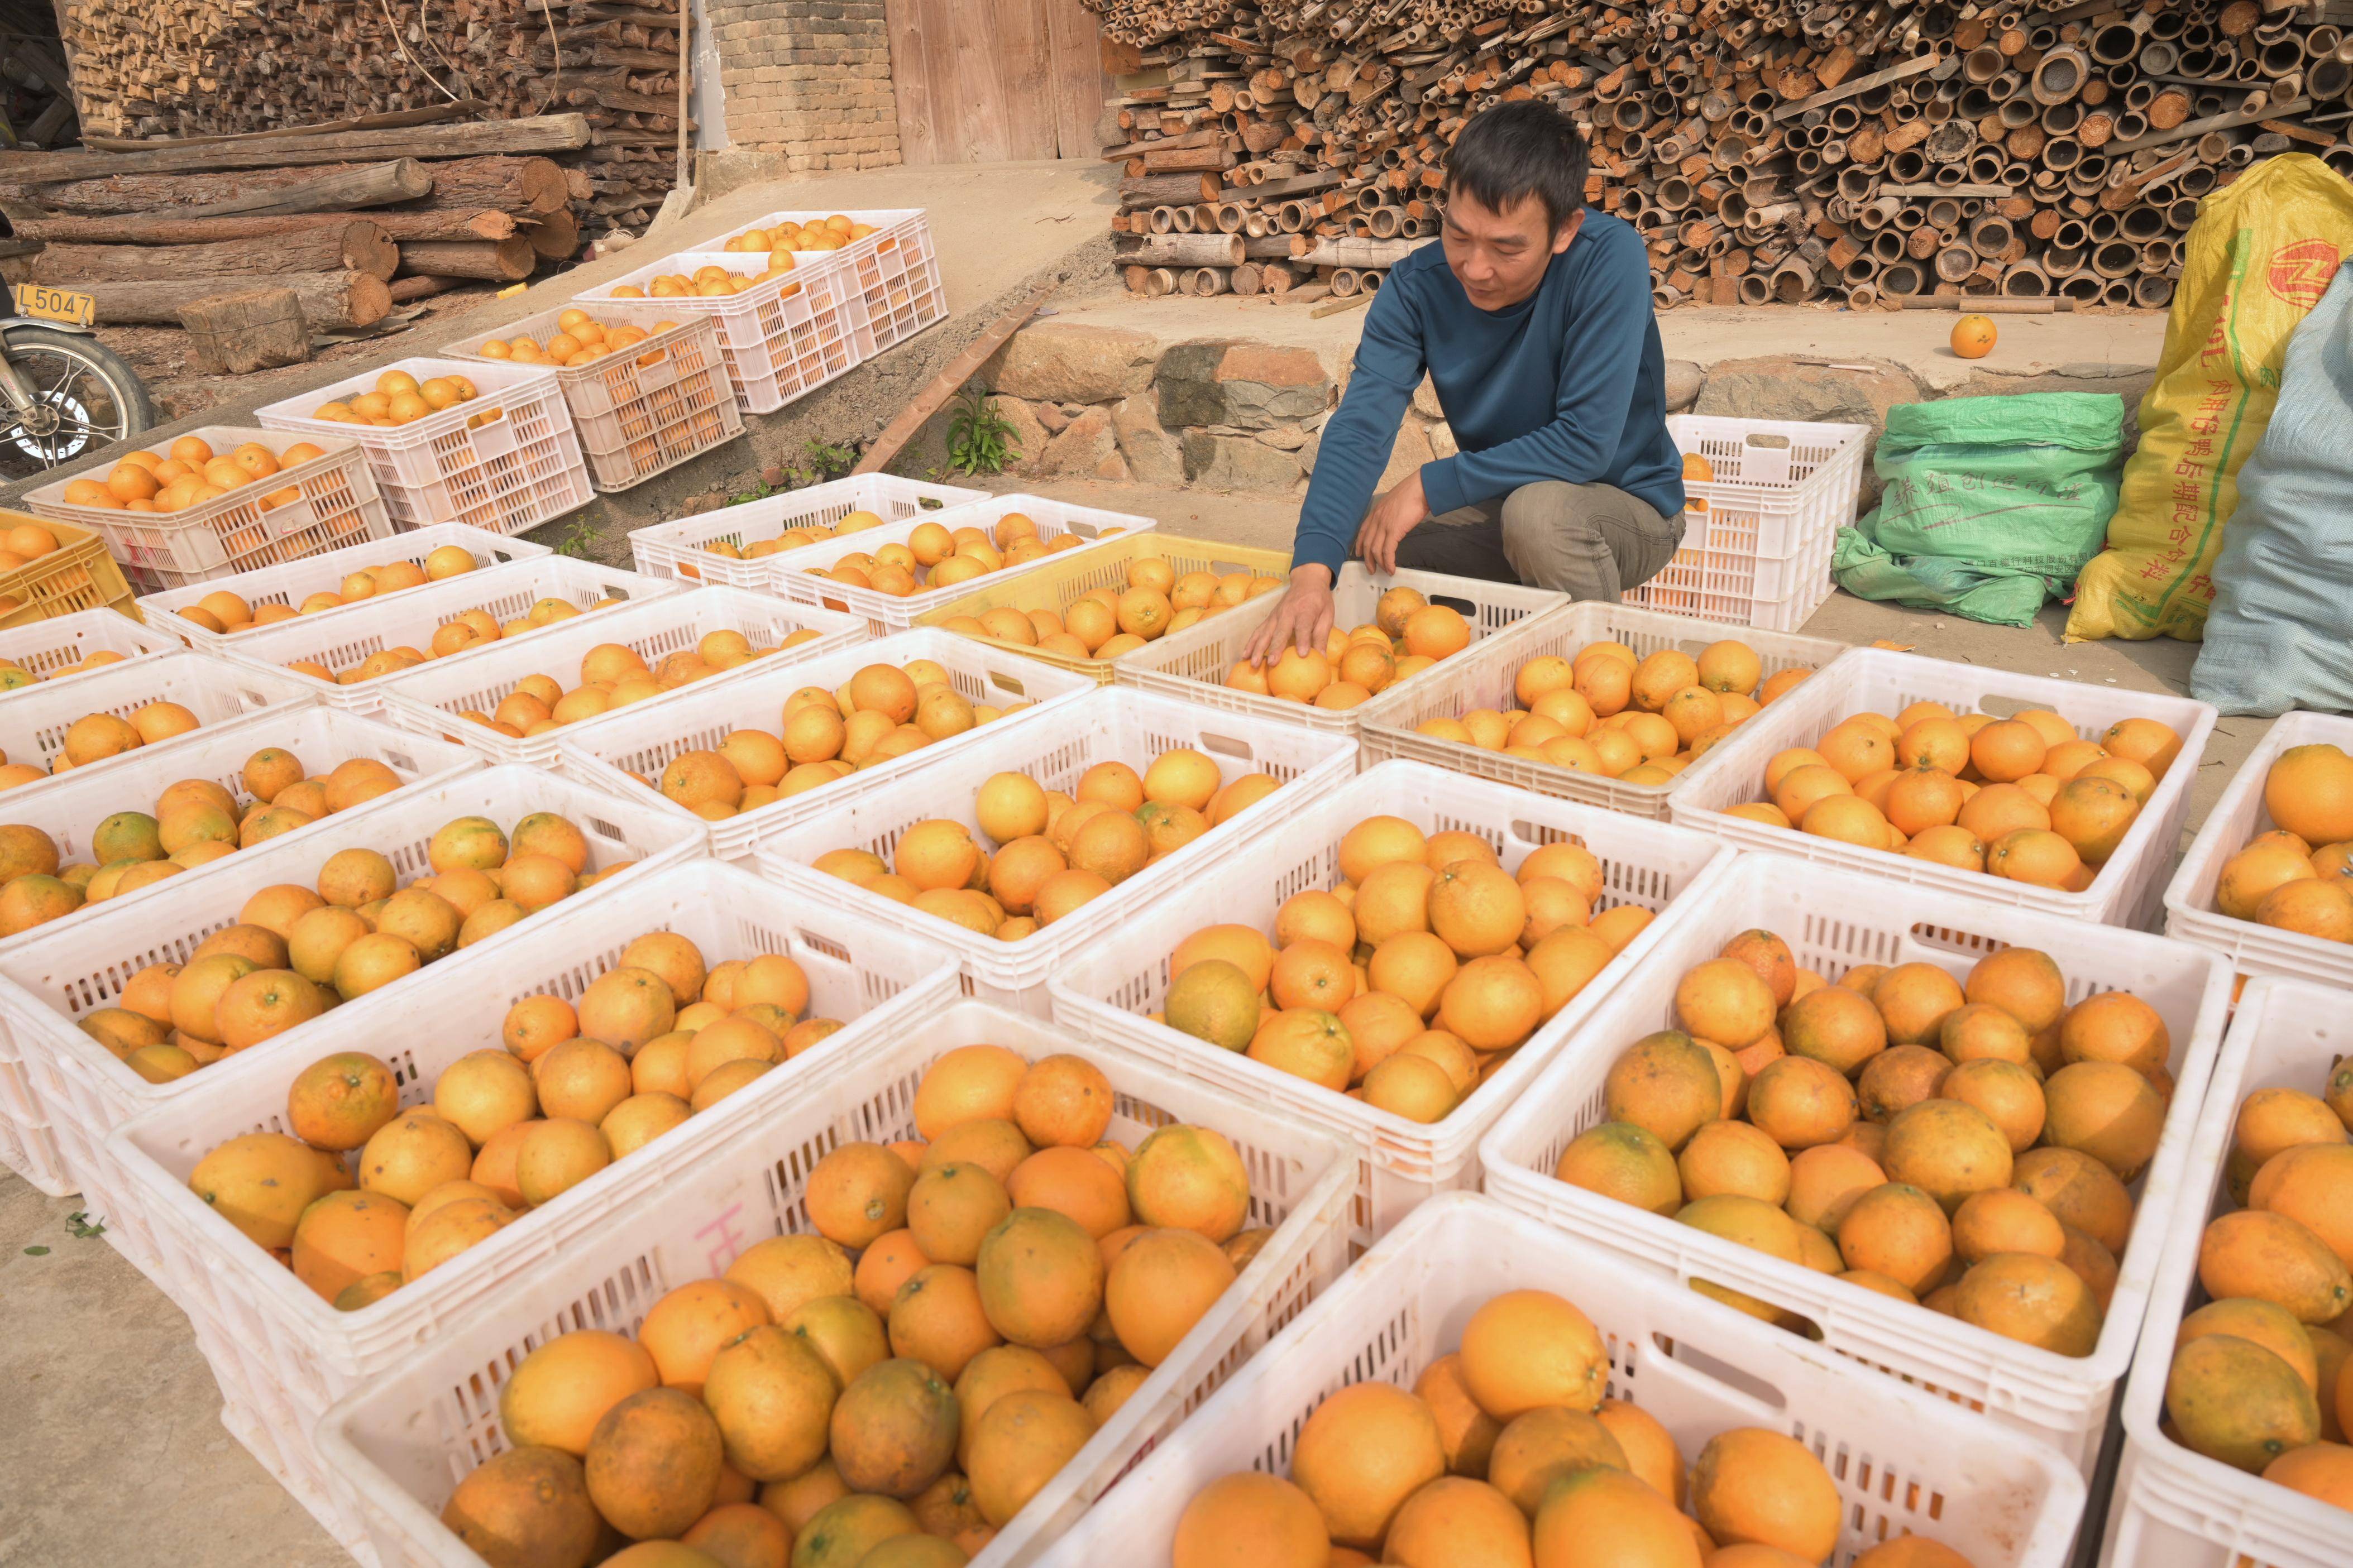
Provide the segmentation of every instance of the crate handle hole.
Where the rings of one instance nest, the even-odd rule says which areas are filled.
[[[1203,731],[1198,738],[1198,743],[1206,751],[1244,761],[1254,760],[1255,752],[1248,742]]]
[[[1651,1336],[1655,1352],[1683,1370],[1707,1378],[1746,1397],[1767,1411],[1779,1412],[1788,1409],[1788,1395],[1754,1373],[1719,1359],[1684,1341],[1675,1341],[1655,1332]]]

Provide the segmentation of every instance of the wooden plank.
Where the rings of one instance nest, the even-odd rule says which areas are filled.
[[[1006,151],[997,156],[1016,160],[1050,160],[1056,156],[1055,110],[1051,96],[1050,38],[1044,0],[1004,0],[997,6],[977,6],[960,2],[959,8],[976,14],[975,21],[994,20],[989,47],[977,57],[987,68],[979,79],[977,107],[999,128]]]
[[[1039,287],[1025,302],[990,324],[972,344],[956,356],[869,446],[852,474],[881,473],[928,420],[945,405],[997,351],[1057,290],[1060,285],[1050,282]]]
[[[1810,110],[1857,95],[1873,87],[1903,79],[1935,68],[1941,63],[1938,55],[1926,55],[1885,69],[1850,79],[1836,86],[1784,106],[1775,110],[1771,117],[1777,123],[1798,118]]]
[[[493,106],[479,100],[470,99],[420,108],[262,131],[159,140],[83,136],[82,146],[108,153],[141,152],[164,147],[174,148],[256,142],[367,130],[382,130],[445,122],[482,113]],[[664,64],[675,63],[672,56]]]
[[[2168,131],[2157,132],[2129,142],[2111,142],[2101,151],[2111,161],[2141,150],[2199,137],[2210,132],[2234,129],[2269,120],[2284,120],[2314,108],[2312,100],[2301,97],[2290,102],[2241,113],[2227,113],[2190,121]]]
[[[512,120],[336,133],[280,142],[175,148],[125,153],[22,153],[0,154],[0,184],[37,184],[132,174],[170,174],[206,170],[258,169],[344,162],[357,158],[454,158],[486,153],[521,153],[574,150],[589,145],[591,130],[583,115],[567,113]]]
[[[886,0],[885,15],[902,160],[911,165],[941,162],[939,143],[935,138],[943,106],[934,100],[929,72],[933,64],[932,40],[926,37],[927,16],[918,0]]]
[[[1056,156],[1068,159],[1094,157],[1100,147],[1098,127],[1104,118],[1103,105],[1112,89],[1110,78],[1103,68],[1100,24],[1096,16],[1076,0],[1045,0],[1049,26]]]

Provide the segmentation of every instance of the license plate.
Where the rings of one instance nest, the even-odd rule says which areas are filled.
[[[54,321],[87,327],[94,323],[96,304],[94,297],[88,294],[52,287],[32,284],[18,284],[15,290],[18,313],[25,316]]]

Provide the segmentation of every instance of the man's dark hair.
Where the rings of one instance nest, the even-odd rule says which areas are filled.
[[[1556,234],[1583,207],[1589,161],[1587,142],[1566,113],[1540,100],[1521,100],[1497,105],[1473,117],[1460,133],[1447,157],[1445,191],[1449,198],[1467,195],[1499,214],[1534,194],[1546,207],[1551,232]]]

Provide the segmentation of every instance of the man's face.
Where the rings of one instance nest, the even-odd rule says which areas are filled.
[[[1544,202],[1531,194],[1500,213],[1465,194],[1447,202],[1441,239],[1449,265],[1472,303],[1482,310],[1502,310],[1530,297],[1541,282],[1551,257],[1566,250],[1583,222],[1581,208],[1556,235],[1551,231]]]

